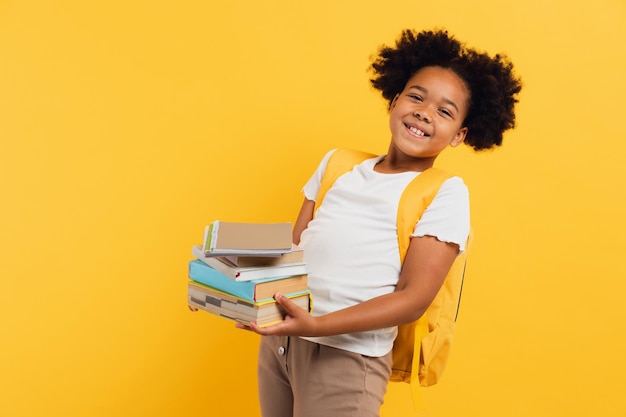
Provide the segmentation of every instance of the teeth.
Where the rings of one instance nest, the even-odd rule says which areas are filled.
[[[416,134],[421,136],[425,136],[425,132],[422,131],[418,129],[413,127],[409,127],[409,130]]]

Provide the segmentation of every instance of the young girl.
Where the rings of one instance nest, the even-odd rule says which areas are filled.
[[[308,416],[378,416],[390,374],[391,352],[398,325],[416,320],[423,314],[439,290],[454,259],[462,251],[469,233],[469,204],[467,187],[459,177],[452,177],[445,182],[415,228],[404,264],[400,265],[396,226],[396,215],[400,194],[412,179],[431,166],[444,149],[466,143],[478,150],[501,145],[503,132],[514,127],[514,107],[522,83],[513,74],[511,63],[501,55],[491,56],[466,47],[444,31],[414,32],[406,29],[393,47],[382,47],[373,61],[371,83],[389,102],[389,122],[391,138],[387,154],[363,162],[336,180],[313,217],[318,189],[331,151],[324,157],[316,171],[304,187],[304,201],[294,227],[293,238],[304,250],[315,307],[312,316],[278,293],[275,297],[288,314],[284,322],[264,329],[252,324],[249,328],[262,336],[259,357],[259,392],[262,415],[267,417]]]

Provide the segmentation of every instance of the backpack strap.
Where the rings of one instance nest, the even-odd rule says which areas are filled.
[[[354,166],[367,159],[376,157],[377,155],[371,153],[349,149],[336,149],[330,157],[323,175],[318,193],[316,199],[315,211],[320,206],[327,192],[338,178],[345,173],[351,170]]]
[[[397,221],[398,237],[401,263],[403,262],[410,242],[410,235],[425,209],[429,206],[441,186],[451,175],[440,169],[432,167],[423,172],[410,182],[403,192],[398,205]],[[362,151],[349,149],[336,149],[330,157],[323,175],[316,199],[316,210],[321,204],[325,195],[339,177],[364,160],[376,157],[378,155]],[[403,209],[405,207],[411,210]]]
[[[431,203],[443,183],[453,175],[437,168],[431,167],[423,172],[410,182],[403,192],[398,205],[397,222],[397,227],[399,250],[401,263],[403,263],[410,243],[411,235],[415,226],[420,219],[423,213]]]
[[[404,262],[415,226],[426,209],[431,203],[441,186],[451,175],[440,169],[432,167],[421,173],[409,183],[402,194],[398,205],[397,224],[398,241],[401,264]],[[420,318],[413,322],[398,326],[398,334],[394,343],[392,363],[392,381],[403,381],[409,383],[414,409],[416,411],[423,408],[423,400],[421,394],[419,376],[420,369],[421,341],[429,332],[429,323],[428,314],[424,313]]]

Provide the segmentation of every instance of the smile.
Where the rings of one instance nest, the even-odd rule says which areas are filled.
[[[421,131],[421,130],[411,126],[407,126],[410,131],[416,135],[419,136],[423,137],[428,136],[425,132]]]

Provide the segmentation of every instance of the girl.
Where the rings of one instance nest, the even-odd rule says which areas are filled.
[[[452,177],[445,182],[415,228],[404,264],[399,261],[396,225],[396,214],[400,195],[410,181],[432,165],[444,149],[466,143],[478,151],[501,145],[503,132],[514,127],[514,107],[522,83],[513,74],[512,64],[502,55],[491,56],[466,47],[445,31],[415,32],[406,29],[393,47],[383,46],[373,60],[371,84],[389,101],[390,143],[386,154],[365,161],[336,180],[313,217],[317,193],[331,150],[303,188],[305,198],[293,230],[294,242],[304,248],[315,309],[312,316],[278,293],[275,297],[288,314],[284,322],[264,329],[252,324],[248,328],[262,336],[259,357],[259,392],[262,415],[267,417],[308,416],[378,416],[390,374],[391,352],[398,325],[416,320],[423,314],[439,290],[455,257],[462,251],[469,233],[469,202],[467,188],[460,178]]]

